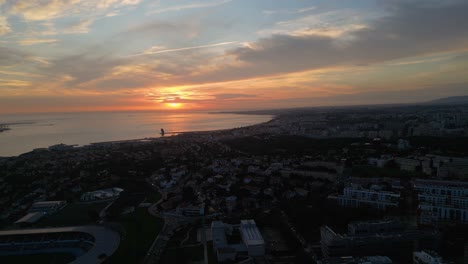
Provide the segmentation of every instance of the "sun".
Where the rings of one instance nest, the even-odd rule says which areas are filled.
[[[166,103],[166,106],[173,109],[181,108],[182,107],[182,103],[173,102],[171,103]]]

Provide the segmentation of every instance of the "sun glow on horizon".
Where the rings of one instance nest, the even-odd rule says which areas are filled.
[[[166,106],[169,108],[174,109],[178,109],[182,107],[183,106],[182,103],[174,102],[170,102],[172,103],[166,103]]]

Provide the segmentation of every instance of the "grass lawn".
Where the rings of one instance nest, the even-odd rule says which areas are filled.
[[[207,245],[208,264],[216,264],[217,262],[216,254],[215,253],[213,249],[213,244],[212,242],[208,242]]]
[[[200,261],[204,260],[204,248],[202,244],[195,245],[198,243],[197,238],[197,234],[198,226],[191,227],[186,227],[180,230],[174,234],[168,242],[166,248],[163,255],[162,254],[161,263],[169,264],[176,263],[190,263],[196,261]],[[185,240],[189,232],[189,239],[187,239],[184,245],[180,246],[181,241]]]
[[[154,191],[156,192],[152,192],[148,197],[147,202],[150,202],[155,203],[159,201],[161,199],[162,195],[158,192]]]
[[[121,240],[120,246],[114,255],[110,259],[110,263],[124,264],[131,263],[140,263],[145,256],[147,251],[162,228],[164,223],[162,219],[157,218],[149,214],[146,208],[137,208],[136,211],[130,214],[122,216],[118,221],[123,227],[125,229],[125,233]]]
[[[186,247],[169,249],[165,251],[163,257],[162,255],[161,263],[165,263],[169,264],[176,263],[190,263],[193,261],[202,261],[204,258],[204,248],[202,244],[199,244],[201,245]]]
[[[170,239],[167,244],[167,248],[179,247],[182,240],[185,239],[187,233],[189,229],[189,227],[186,227],[174,233]]]
[[[68,204],[61,210],[55,214],[46,217],[38,222],[35,226],[38,227],[63,226],[75,226],[80,225],[93,224],[94,222],[89,216],[89,211],[94,211],[98,213],[110,202],[108,201],[100,203],[78,204]]]
[[[76,258],[72,254],[62,253],[52,253],[50,254],[36,254],[17,256],[0,256],[0,263],[11,264],[33,263],[38,264],[48,264],[52,263],[57,264],[63,264],[68,263],[74,260]]]

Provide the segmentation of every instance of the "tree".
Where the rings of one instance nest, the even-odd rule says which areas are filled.
[[[190,201],[196,198],[195,192],[192,187],[188,186],[184,187],[183,190],[182,195],[184,200],[189,201]]]

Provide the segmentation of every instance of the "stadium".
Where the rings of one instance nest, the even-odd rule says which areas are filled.
[[[0,231],[0,259],[4,257],[51,254],[63,253],[73,255],[74,259],[71,263],[77,264],[86,263],[101,263],[114,253],[118,248],[120,241],[120,236],[117,232],[102,226],[79,226],[77,227],[47,228]]]

